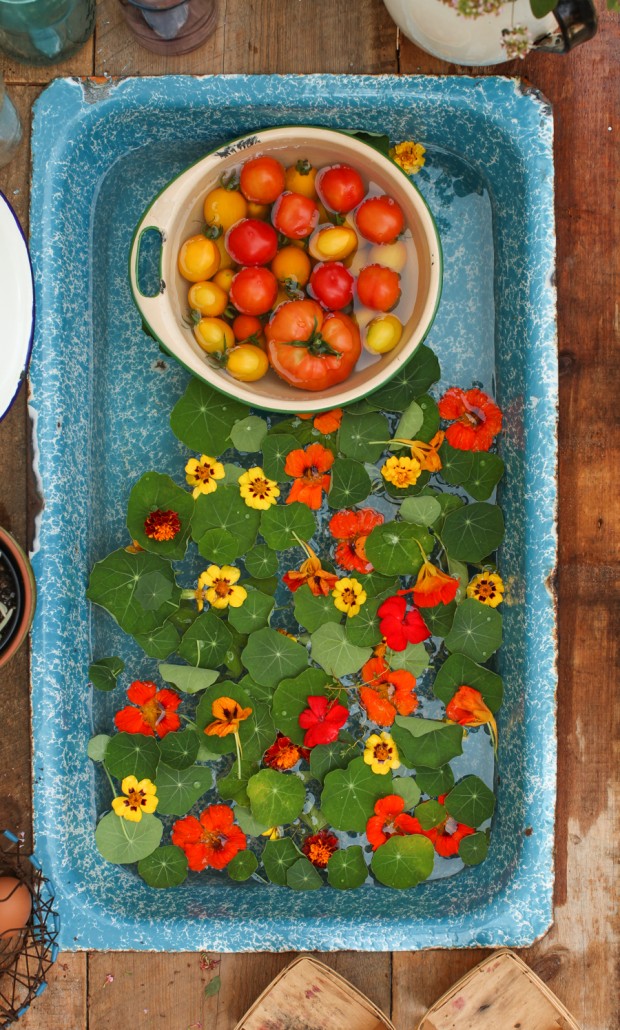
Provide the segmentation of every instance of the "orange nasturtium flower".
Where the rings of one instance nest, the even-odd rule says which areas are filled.
[[[412,440],[401,438],[395,438],[394,442],[410,447],[411,454],[411,458],[416,460],[419,464],[422,471],[427,471],[432,473],[440,471],[442,467],[442,462],[438,452],[444,440],[445,434],[440,429],[428,443],[420,440]]]
[[[156,795],[156,786],[149,778],[138,781],[135,776],[131,775],[122,779],[121,788],[124,797],[117,797],[112,800],[112,807],[116,815],[129,821],[140,822],[143,814],[151,814],[155,812],[159,801]]]
[[[181,529],[181,523],[178,514],[172,510],[165,510],[157,509],[150,512],[144,522],[144,529],[146,536],[159,542],[173,540],[177,536]]]
[[[463,684],[458,689],[454,696],[446,707],[446,716],[450,721],[463,726],[475,726],[488,725],[494,747],[497,750],[497,726],[494,716],[484,701],[480,692],[474,688]]]
[[[384,522],[384,515],[371,508],[364,508],[356,511],[348,510],[339,511],[330,519],[329,530],[332,536],[340,542],[336,545],[335,557],[339,565],[349,571],[356,571],[363,574],[372,572],[373,568],[372,564],[368,561],[365,550],[365,544],[368,536],[373,529]]]
[[[378,800],[374,807],[374,815],[368,819],[366,829],[367,838],[374,851],[388,840],[391,836],[398,835],[402,836],[423,833],[421,825],[416,818],[404,812],[405,802],[401,796],[392,794]]]
[[[389,482],[398,488],[404,488],[414,485],[417,481],[422,471],[420,463],[417,459],[404,456],[398,457],[392,455],[384,464],[381,469],[381,473],[385,480]]]
[[[193,495],[195,499],[202,494],[209,494],[217,489],[217,481],[224,478],[225,472],[223,465],[216,459],[203,454],[199,460],[193,458],[188,460],[185,469],[187,483],[194,488]]]
[[[496,435],[502,430],[502,414],[500,409],[487,394],[478,389],[463,390],[457,387],[451,387],[440,400],[438,406],[441,417],[452,423],[446,430],[446,438],[449,444],[456,449],[472,451],[488,451]]]
[[[413,592],[414,602],[419,607],[433,607],[440,603],[447,605],[455,598],[459,585],[459,579],[446,574],[426,559],[419,572]]]
[[[183,850],[187,858],[189,869],[199,872],[208,867],[220,870],[226,867],[239,851],[246,849],[247,845],[246,836],[234,822],[234,814],[232,809],[226,805],[216,804],[210,806],[202,812],[199,818],[189,815],[175,822],[172,828],[172,842]]]
[[[425,164],[425,158],[426,148],[422,145],[412,140],[408,140],[397,144],[389,150],[389,155],[394,162],[399,165],[404,172],[408,175],[416,174]]]
[[[301,545],[308,556],[301,565],[299,570],[288,570],[283,577],[283,582],[293,593],[306,583],[314,596],[328,596],[338,579],[337,575],[322,568],[321,561],[309,545],[301,541]]]
[[[338,430],[340,426],[343,414],[342,408],[337,408],[317,414],[298,414],[297,417],[302,420],[306,420],[313,419],[313,427],[325,436]]]
[[[262,467],[252,467],[239,477],[240,494],[247,506],[257,510],[266,510],[272,505],[277,503],[280,491],[276,482],[266,477]]]
[[[321,505],[323,492],[329,489],[331,477],[327,474],[334,461],[334,454],[319,443],[315,443],[308,446],[305,450],[295,449],[288,454],[285,464],[285,473],[294,478],[286,503],[298,501],[305,504],[312,509],[318,510]]]
[[[244,708],[235,700],[227,696],[223,696],[214,700],[212,704],[212,714],[215,720],[205,727],[204,733],[209,736],[217,736],[222,738],[232,733],[237,734],[241,722],[248,718],[252,713],[252,707]]]
[[[361,671],[363,683],[359,690],[360,703],[366,712],[370,720],[380,726],[390,727],[394,722],[396,715],[407,716],[412,714],[418,706],[418,699],[415,692],[416,680],[412,673],[406,670],[391,670],[382,657],[373,657],[364,664]]]
[[[127,697],[132,704],[118,711],[114,717],[114,723],[118,730],[130,733],[135,733],[162,738],[168,733],[178,730],[180,726],[180,717],[175,713],[181,702],[180,694],[168,688],[159,689],[152,681],[133,681],[127,691]]]
[[[494,608],[498,606],[503,600],[504,585],[500,576],[496,573],[484,572],[473,577],[467,587],[466,591],[467,597],[473,598],[484,604]]]

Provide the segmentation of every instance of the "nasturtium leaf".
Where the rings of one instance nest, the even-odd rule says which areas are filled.
[[[400,516],[404,521],[413,523],[420,526],[427,527],[433,525],[442,514],[442,510],[441,505],[435,497],[425,496],[408,497],[403,500],[400,509]]]
[[[223,663],[232,643],[231,634],[225,622],[211,611],[203,611],[184,634],[178,649],[178,653],[188,664],[207,670],[212,670]]]
[[[194,764],[197,758],[200,740],[196,731],[191,727],[185,730],[169,733],[161,740],[159,745],[161,761],[171,768],[184,769]]]
[[[207,983],[204,989],[203,996],[206,998],[212,997],[217,995],[221,988],[221,977],[217,974]]]
[[[269,705],[253,701],[253,711],[251,720],[249,720],[250,732],[243,742],[243,753],[246,758],[259,760],[265,751],[274,741],[276,737],[276,730]]]
[[[407,644],[406,648],[402,651],[395,651],[390,648],[386,648],[385,660],[389,667],[394,670],[405,670],[413,674],[417,679],[428,666],[429,662],[429,655],[425,648],[423,642],[419,644]]]
[[[338,449],[344,456],[362,462],[375,463],[385,449],[390,436],[387,420],[384,415],[373,411],[363,414],[355,414],[345,411],[343,415],[338,437]]]
[[[386,598],[381,596],[369,598],[361,608],[360,612],[355,616],[346,620],[345,625],[346,636],[350,643],[359,646],[373,646],[381,642],[382,636],[379,627],[379,620],[376,611]]]
[[[226,871],[231,879],[235,881],[244,881],[250,878],[256,870],[258,866],[258,860],[255,854],[249,850],[242,850],[236,854],[226,867]]]
[[[391,497],[400,502],[410,496],[416,496],[422,493],[429,481],[431,474],[427,471],[421,471],[416,480],[412,485],[405,487],[399,487],[392,483],[384,480],[382,476],[382,486],[386,493]]]
[[[130,494],[127,513],[127,526],[131,539],[136,541],[143,548],[173,559],[182,559],[185,553],[189,536],[194,506],[192,494],[181,488],[167,475],[148,470],[134,485]],[[180,528],[174,539],[158,541],[145,532],[145,522],[149,515],[158,510],[164,512],[171,511],[177,515],[180,523]]]
[[[251,677],[259,684],[273,688],[284,678],[297,675],[307,667],[308,657],[306,648],[273,629],[265,628],[251,634],[241,656],[244,665]]]
[[[227,447],[231,430],[236,423],[250,414],[248,407],[216,391],[201,380],[192,377],[184,394],[175,405],[170,416],[170,424],[174,433],[189,449],[211,457],[218,457]]]
[[[477,502],[460,507],[445,518],[442,534],[442,541],[449,556],[454,559],[470,563],[479,563],[497,549],[501,543],[504,535],[504,520],[500,508],[496,505],[483,502]]]
[[[469,686],[479,691],[485,703],[493,713],[497,712],[503,701],[503,685],[501,677],[490,670],[479,665],[463,654],[454,653],[450,655],[441,666],[436,676],[433,686],[434,694],[447,705],[461,685]]]
[[[237,484],[242,474],[244,473],[245,469],[238,465],[230,463],[224,463],[223,467],[224,469],[224,479],[217,481],[217,485],[220,486]]]
[[[417,403],[421,409],[423,414],[423,422],[416,435],[416,439],[425,442],[430,442],[439,429],[440,423],[440,418],[437,403],[429,394],[425,394],[416,398]]]
[[[557,4],[551,0],[531,0],[531,7],[534,18],[541,19],[552,12]]]
[[[199,496],[195,503],[194,515],[192,521],[192,535],[202,553],[202,540],[208,531],[214,529],[224,529],[235,539],[237,546],[237,556],[242,555],[252,547],[255,541],[260,522],[260,513],[246,505],[240,495],[238,485],[220,486],[212,493]],[[211,537],[209,537],[206,547],[205,557],[211,558]],[[227,563],[221,559],[214,563],[220,565]]]
[[[111,776],[122,781],[126,776],[134,775],[139,780],[146,778],[154,781],[159,761],[159,748],[154,738],[139,734],[132,734],[124,732],[120,732],[112,736],[107,746],[104,760],[105,766]]]
[[[103,762],[107,748],[107,746],[111,738],[105,734],[99,734],[90,738],[87,747],[87,755],[92,761],[99,762]]]
[[[172,768],[160,762],[157,772],[157,794],[159,801],[157,812],[162,815],[173,815],[182,816],[186,814],[206,791],[210,789],[213,783],[213,772],[211,768],[198,765],[194,765],[188,768]]]
[[[343,769],[347,767],[354,753],[351,745],[339,740],[326,745],[318,745],[311,749],[310,756],[310,771],[315,778],[322,781],[327,773],[337,768]]]
[[[418,766],[416,769],[416,780],[421,790],[430,797],[437,798],[439,795],[447,793],[454,785],[454,774],[450,765],[446,764],[438,769],[429,769]]]
[[[265,420],[255,415],[250,415],[245,418],[235,423],[230,432],[230,438],[234,447],[239,451],[244,453],[255,452],[260,450],[263,441],[268,431],[268,427]]]
[[[267,626],[269,622],[269,618],[275,603],[274,598],[258,590],[250,589],[247,593],[247,597],[242,606],[238,608],[230,608],[228,622],[242,633],[248,633]]]
[[[284,471],[287,456],[292,451],[299,448],[299,442],[294,436],[284,433],[276,433],[272,431],[262,442],[262,466],[266,476],[277,482],[286,482],[291,478]]]
[[[127,634],[145,634],[161,625],[178,609],[182,593],[176,582],[170,562],[162,556],[143,551],[133,554],[121,547],[94,565],[86,595],[93,602],[106,609]]]
[[[413,356],[396,374],[387,384],[366,399],[378,410],[403,411],[412,399],[426,392],[433,383],[439,380],[441,373],[438,359],[431,349],[422,344],[418,348]]]
[[[99,659],[91,664],[88,671],[89,679],[95,689],[106,692],[113,690],[117,684],[117,678],[125,667],[123,660],[118,657],[114,656]]]
[[[188,694],[194,694],[206,689],[218,679],[218,670],[181,665],[162,663],[159,667],[159,673],[163,680],[174,685],[179,690]]]
[[[270,704],[273,696],[273,688],[257,683],[249,674],[245,674],[239,681],[238,686],[248,694],[253,701],[266,702]]]
[[[399,580],[393,576],[384,576],[377,572],[373,572],[360,577],[360,581],[369,598],[381,595],[387,597],[393,595],[399,587]]]
[[[320,875],[311,862],[303,855],[287,870],[286,877],[287,886],[292,889],[301,891],[314,890],[318,889],[324,884]]]
[[[409,768],[416,768],[420,766],[424,768],[438,769],[453,758],[462,753],[463,728],[457,725],[421,718],[397,716],[391,732],[398,748],[401,761]]]
[[[414,400],[405,408],[394,433],[394,438],[400,440],[404,439],[409,440],[417,439],[417,435],[423,424],[424,418],[424,414],[420,406]],[[396,442],[391,445],[390,450],[401,450],[405,445]]]
[[[338,623],[342,618],[342,613],[335,606],[331,593],[326,596],[321,595],[315,596],[311,591],[308,585],[304,584],[294,592],[294,614],[298,623],[308,631],[312,633],[327,622]]]
[[[308,668],[295,678],[284,679],[280,682],[273,695],[273,719],[278,729],[295,743],[299,745],[303,744],[305,730],[300,728],[298,720],[300,715],[308,706],[308,696],[324,696],[336,699],[346,704],[346,691],[337,692],[329,688],[330,679],[325,672],[315,668]]]
[[[502,643],[502,617],[498,611],[472,598],[467,598],[457,606],[451,630],[445,637],[445,644],[449,651],[461,653],[475,662],[486,662]]]
[[[257,837],[269,829],[266,825],[255,820],[249,808],[236,803],[235,810],[235,818],[240,827],[246,835]]]
[[[187,876],[188,865],[186,856],[182,849],[174,845],[166,845],[158,848],[138,863],[138,873],[150,887],[161,889],[169,888],[178,886],[184,882]]]
[[[343,849],[335,851],[330,858],[327,865],[327,871],[328,881],[331,887],[340,890],[356,889],[364,883],[368,876],[368,868],[365,862],[363,848],[357,844]]]
[[[460,841],[458,855],[466,866],[472,866],[477,865],[486,859],[489,847],[489,838],[486,832],[479,831],[464,838]]]
[[[138,644],[149,657],[162,660],[168,657],[177,650],[180,640],[180,635],[178,630],[171,620],[145,634],[135,634],[134,638]]]
[[[130,864],[145,858],[159,846],[163,832],[163,826],[160,820],[151,814],[143,814],[140,822],[130,822],[112,812],[100,819],[95,832],[95,839],[98,850],[104,859],[115,864]]]
[[[278,840],[268,841],[265,846],[262,855],[263,866],[270,881],[281,886],[285,886],[287,881],[287,872],[303,855],[296,846],[292,839],[284,837]]]
[[[445,439],[439,450],[440,458],[442,463],[441,476],[444,481],[450,485],[459,485],[464,483],[469,477],[472,471],[473,463],[473,457],[475,452],[453,448]]]
[[[332,623],[326,623],[311,634],[311,656],[327,673],[339,679],[344,676],[353,674],[361,669],[362,665],[371,657],[372,651],[370,647],[359,647],[351,643],[348,638],[344,626]]]
[[[327,826],[327,821],[321,811],[314,805],[310,810],[310,811],[301,815],[301,821],[305,823],[314,834]]]
[[[392,785],[392,793],[402,797],[405,802],[405,811],[409,811],[417,805],[421,796],[421,790],[418,784],[414,778],[410,776],[398,776],[393,778]]]
[[[262,513],[260,531],[269,546],[275,550],[284,550],[292,547],[299,546],[300,541],[308,542],[316,531],[315,519],[310,509],[305,505],[298,502],[284,505],[274,505]]]
[[[271,548],[264,544],[260,544],[252,548],[245,556],[244,560],[247,571],[253,577],[257,579],[268,579],[278,572],[278,559],[277,555]]]
[[[317,439],[317,434],[314,429],[312,419],[304,420],[300,420],[295,414],[287,419],[283,419],[272,426],[269,436],[280,435],[289,435],[294,439],[296,448],[303,446]]]
[[[268,826],[283,825],[293,822],[301,814],[305,801],[305,788],[303,783],[295,774],[279,772],[272,769],[263,769],[250,778],[247,785],[247,791],[253,816]]]
[[[321,797],[321,809],[329,824],[336,829],[363,832],[368,819],[373,813],[375,801],[391,792],[392,781],[390,776],[374,774],[363,758],[359,757],[350,762],[346,769],[335,769],[325,776],[323,791]]]
[[[371,862],[371,870],[378,881],[386,886],[398,889],[407,889],[415,886],[429,877],[433,869],[434,859],[434,848],[432,842],[425,836],[418,834],[407,836],[393,836],[374,853]]]
[[[337,458],[330,470],[331,478],[331,483],[328,495],[328,503],[330,507],[338,509],[350,507],[365,500],[371,492],[371,483],[369,475],[362,464],[349,458]]]
[[[495,806],[495,795],[478,776],[468,775],[459,781],[448,794],[445,799],[445,807],[449,815],[457,821],[474,828],[478,827],[484,822],[492,817]]]
[[[451,629],[457,605],[455,601],[451,601],[448,605],[440,604],[430,607],[425,607],[423,611],[423,617],[424,621],[435,637],[445,637]]]
[[[209,738],[200,733],[199,738],[199,746],[196,761],[203,763],[211,762],[218,759],[220,757],[215,752],[211,750],[208,744]]]
[[[391,521],[373,528],[366,541],[365,550],[368,559],[379,573],[387,576],[406,575],[416,575],[424,563],[421,549],[428,554],[433,550],[434,540],[423,527],[406,522]]]
[[[452,558],[448,558],[448,573],[460,582],[455,595],[455,601],[458,605],[465,597],[467,584],[469,580],[468,568],[466,564]]]
[[[222,800],[227,801],[231,800],[245,809],[250,803],[247,793],[247,782],[258,770],[258,763],[244,758],[241,762],[241,775],[239,775],[239,765],[236,759],[227,773],[217,778],[217,790]]]
[[[216,527],[206,530],[197,543],[199,552],[209,563],[221,566],[233,562],[239,555],[239,545],[237,539],[229,530]]]
[[[230,680],[226,680],[214,684],[203,693],[197,708],[195,718],[198,727],[201,732],[216,719],[213,713],[213,702],[223,697],[232,699],[243,709],[251,708],[251,714],[246,718],[240,721],[238,732],[242,747],[253,734],[253,728],[255,704],[239,684]],[[212,735],[205,735],[208,748],[218,754],[232,753],[236,751],[235,737],[232,732],[224,736]]]
[[[419,821],[424,830],[430,830],[440,825],[446,818],[446,812],[444,806],[435,800],[429,800],[418,804],[415,810],[415,816]]]
[[[273,577],[263,578],[249,577],[243,580],[243,585],[246,589],[252,587],[270,596],[274,596],[279,584],[278,576],[271,576]]]
[[[490,497],[494,489],[502,477],[505,469],[504,462],[498,455],[486,452],[472,452],[474,459],[470,475],[463,484],[468,493],[480,502]]]

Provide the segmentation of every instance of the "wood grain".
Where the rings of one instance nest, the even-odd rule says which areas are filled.
[[[43,995],[35,999],[27,1012],[19,1021],[19,1030],[85,1030],[88,1026],[88,1017],[86,1003],[87,962],[88,958],[84,952],[75,954],[61,954],[48,975],[48,985]],[[115,1030],[125,1029],[121,1021],[116,1024]]]

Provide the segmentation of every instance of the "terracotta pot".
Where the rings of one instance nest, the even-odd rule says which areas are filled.
[[[36,605],[36,584],[30,563],[26,555],[15,539],[5,530],[0,527],[0,667],[8,662],[26,639],[31,626]]]

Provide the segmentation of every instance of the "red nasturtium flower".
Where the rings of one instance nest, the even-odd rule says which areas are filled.
[[[283,582],[293,592],[306,583],[311,591],[316,596],[328,596],[339,578],[335,574],[323,569],[320,560],[311,548],[305,543],[304,548],[308,555],[298,570],[288,570],[283,577]]]
[[[226,867],[239,851],[246,849],[246,836],[238,826],[234,824],[234,814],[232,809],[224,804],[211,805],[202,812],[199,819],[190,815],[176,821],[172,828],[172,842],[184,850],[190,870],[201,872],[207,867],[221,870]]]
[[[281,770],[287,770],[293,767],[302,757],[305,761],[309,761],[310,754],[309,750],[296,744],[288,737],[278,732],[276,740],[264,753],[263,760],[264,764],[274,769]]]
[[[297,417],[302,420],[306,420],[313,419],[313,427],[325,436],[338,430],[342,419],[343,411],[341,408],[337,408],[314,415],[312,414],[298,414]]]
[[[306,731],[304,738],[304,745],[308,748],[312,748],[318,745],[331,743],[337,739],[339,731],[348,719],[348,709],[334,699],[330,701],[326,696],[308,696],[308,707],[299,716],[298,720],[300,727]]]
[[[459,823],[446,813],[446,819],[437,827],[422,832],[433,843],[435,850],[441,857],[450,858],[457,855],[460,841],[465,837],[474,833],[474,829],[464,824]],[[444,805],[446,794],[438,796],[438,804]]]
[[[175,713],[181,702],[180,696],[173,690],[166,688],[159,690],[155,684],[149,681],[133,681],[127,691],[127,697],[132,704],[118,711],[114,717],[114,722],[118,730],[130,733],[136,733],[163,738],[170,732],[178,730],[180,726],[180,717]]]
[[[442,418],[453,423],[446,429],[446,438],[449,444],[456,449],[472,451],[488,451],[496,435],[502,430],[502,412],[486,393],[478,389],[463,390],[457,387],[451,387],[439,401],[439,412]]]
[[[144,529],[146,536],[159,542],[166,541],[173,541],[181,529],[181,523],[178,514],[172,510],[165,510],[157,509],[149,513],[144,522]]]
[[[459,587],[459,579],[448,575],[426,560],[419,571],[416,583],[413,589],[413,596],[415,604],[419,607],[433,607],[441,603],[447,605],[453,600]]]
[[[431,637],[431,632],[426,625],[420,613],[415,609],[407,611],[407,603],[404,596],[394,596],[385,600],[378,608],[377,613],[380,620],[380,632],[385,639],[388,647],[395,651],[402,651],[406,649],[407,645],[419,643]]]
[[[497,726],[494,716],[484,701],[480,692],[476,689],[466,685],[461,685],[446,707],[446,715],[449,720],[463,726],[480,726],[488,723],[493,744],[497,746]]]
[[[308,446],[305,450],[295,449],[288,454],[285,464],[285,473],[294,478],[286,503],[298,501],[315,510],[319,510],[322,500],[322,492],[328,490],[330,485],[330,476],[327,474],[334,461],[334,454],[319,443],[315,443]]]
[[[302,845],[301,849],[313,865],[319,868],[325,868],[331,856],[338,848],[338,841],[335,835],[331,834],[323,829],[315,834],[306,838]]]
[[[361,671],[364,684],[359,690],[360,702],[370,720],[382,727],[392,726],[396,715],[407,716],[412,714],[418,706],[418,699],[415,691],[416,679],[408,670],[391,670],[382,657],[373,657],[366,662]]]
[[[400,835],[423,834],[421,826],[418,819],[404,812],[405,803],[404,799],[397,795],[389,795],[375,802],[374,810],[375,814],[368,819],[366,829],[366,835],[374,851],[394,835]]]
[[[341,542],[337,543],[335,555],[337,563],[346,570],[362,573],[369,573],[373,571],[373,565],[368,561],[365,551],[365,545],[367,537],[374,528],[384,522],[384,515],[371,508],[364,508],[356,511],[344,510],[337,513],[331,518],[329,525],[330,532],[335,539]]]

